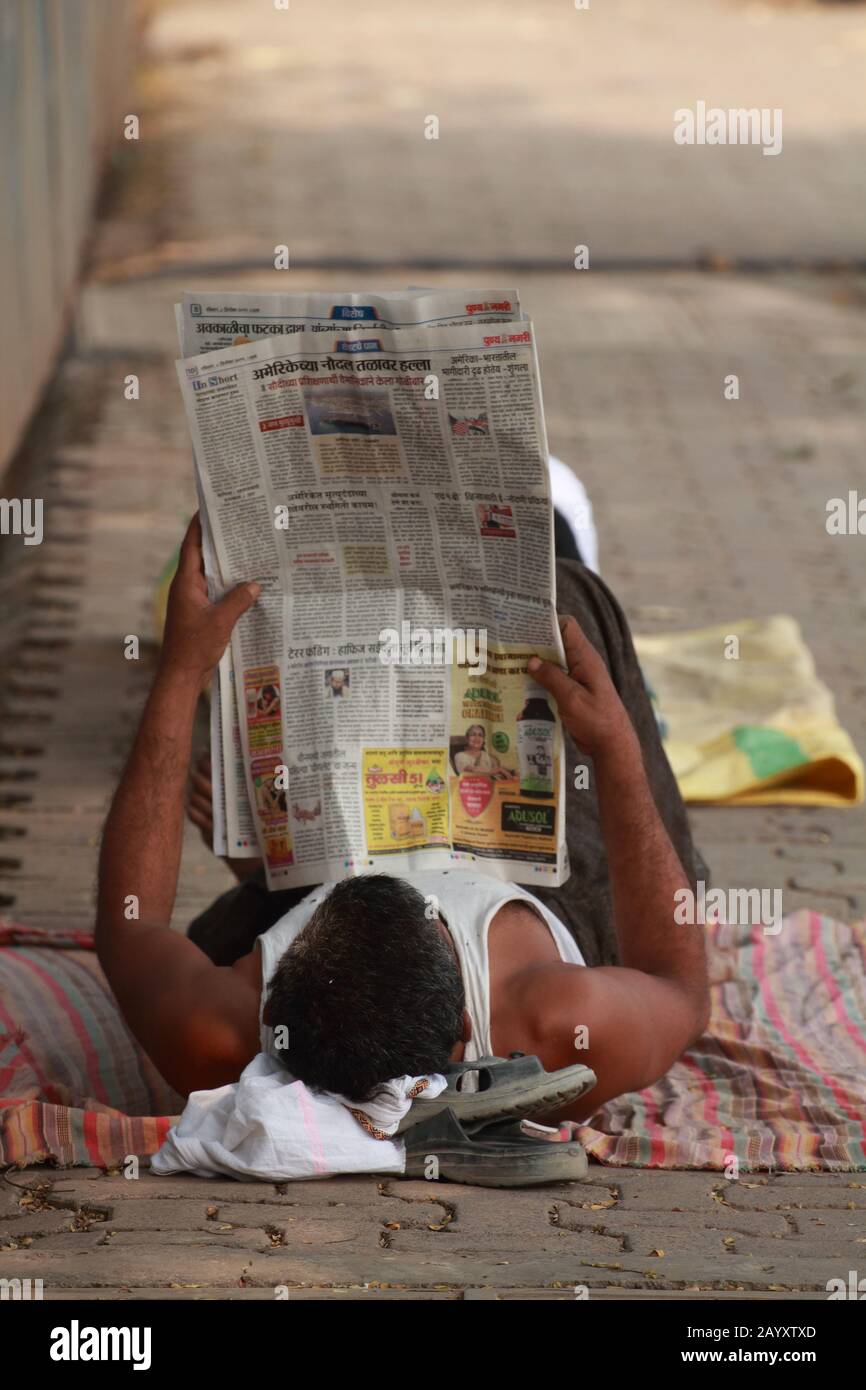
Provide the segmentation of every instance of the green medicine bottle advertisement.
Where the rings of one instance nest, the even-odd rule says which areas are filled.
[[[520,786],[520,795],[538,797],[553,797],[553,759],[555,718],[546,700],[540,697],[532,697],[527,699],[517,721],[517,740]]]

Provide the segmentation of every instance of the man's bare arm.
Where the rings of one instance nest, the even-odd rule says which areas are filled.
[[[579,1059],[594,1068],[599,1084],[578,1110],[584,1116],[609,1098],[654,1082],[705,1029],[709,1011],[705,945],[701,928],[678,925],[674,919],[677,892],[690,886],[654,802],[634,730],[602,660],[571,617],[563,626],[567,673],[547,661],[533,666],[532,674],[555,698],[564,722],[579,747],[592,756],[613,899],[614,919],[622,966],[588,969],[556,963],[540,966],[522,981],[524,1016],[536,1020],[534,1046],[548,1066],[562,1067]],[[576,1049],[576,1040],[589,1046]]]
[[[653,798],[636,736],[632,733],[631,740],[613,746],[595,759],[599,803],[613,902],[615,928],[622,965],[673,982],[693,1005],[699,1031],[705,1025],[707,1010],[706,946],[701,929],[677,925],[674,916],[678,893],[691,891],[688,877],[674,849]]]
[[[258,993],[247,972],[217,967],[192,942],[170,928],[182,847],[185,784],[196,704],[239,616],[256,600],[258,586],[239,586],[217,604],[209,603],[201,567],[200,526],[196,517],[185,536],[177,576],[172,586],[160,666],[105,826],[100,858],[96,942],[99,959],[130,1028],[166,1079],[183,1092],[233,1081],[258,1048],[257,1025]]]

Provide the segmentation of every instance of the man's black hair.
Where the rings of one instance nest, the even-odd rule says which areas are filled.
[[[404,1074],[421,1075],[443,1069],[462,1034],[464,991],[459,966],[452,950],[439,931],[436,916],[428,914],[425,898],[405,880],[379,873],[343,880],[319,903],[309,921],[280,960],[270,983],[267,1018],[271,1027],[286,1026],[289,1045],[278,1054],[293,1075],[312,1088],[336,1092],[357,1103],[372,1099],[384,1082]]]

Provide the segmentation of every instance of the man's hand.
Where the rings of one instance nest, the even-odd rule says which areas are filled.
[[[565,617],[560,622],[568,672],[551,662],[532,657],[527,667],[533,678],[551,694],[555,700],[563,723],[580,750],[597,759],[612,750],[639,752],[637,736],[601,656],[587,639],[574,617]]]
[[[181,548],[178,569],[170,589],[160,665],[160,670],[175,677],[188,678],[199,692],[206,687],[229,641],[236,622],[253,604],[261,593],[257,582],[243,583],[231,590],[217,603],[210,603],[203,569],[200,519],[197,512],[189,525]]]

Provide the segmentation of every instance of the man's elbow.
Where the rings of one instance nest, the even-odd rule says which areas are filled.
[[[701,986],[694,988],[690,993],[690,1003],[692,1018],[691,1035],[685,1047],[691,1046],[707,1032],[711,1015],[711,1004],[709,986],[704,981]]]
[[[188,1012],[176,1038],[177,1046],[172,1049],[163,1071],[164,1078],[184,1096],[198,1090],[208,1090],[236,1082],[255,1054],[255,1047],[230,1021],[215,1018],[209,1010],[200,1011],[192,1009]]]
[[[117,993],[118,987],[118,976],[122,974],[123,963],[130,958],[119,946],[115,921],[101,908],[97,912],[94,928],[94,949],[99,964],[113,990]]]
[[[676,985],[679,996],[678,1004],[670,1016],[670,1030],[664,1043],[656,1056],[657,1074],[653,1079],[658,1079],[697,1042],[707,1032],[711,1014],[709,989],[705,981],[699,984],[692,981],[686,984],[681,981]]]

